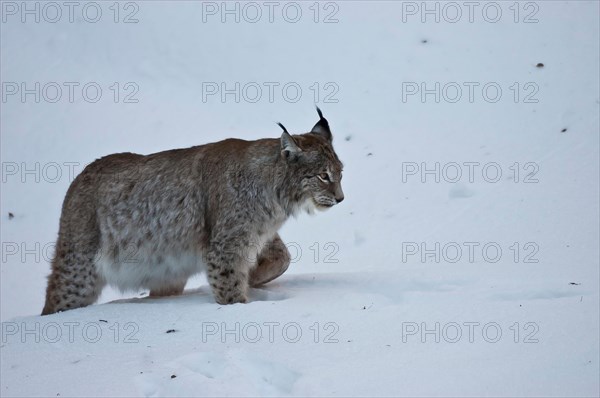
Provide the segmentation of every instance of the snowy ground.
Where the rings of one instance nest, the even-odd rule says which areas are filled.
[[[26,2],[26,8],[39,11],[39,22],[23,10],[24,2],[1,2],[2,160],[1,228],[1,396],[258,396],[262,395],[377,396],[599,396],[599,372],[599,6],[597,1],[477,2],[473,3],[369,2],[226,3],[233,14],[224,13],[222,2],[158,1],[75,3],[71,23],[68,5]],[[292,132],[305,132],[316,122],[315,102],[322,108],[332,127],[336,150],[345,164],[345,202],[327,212],[290,220],[280,233],[296,256],[289,272],[270,285],[252,291],[249,305],[218,306],[202,277],[193,280],[182,297],[150,300],[143,291],[123,296],[107,288],[98,305],[40,318],[62,199],[74,173],[104,154],[127,151],[146,153],[215,141],[232,136],[248,139],[279,136],[278,120]]]

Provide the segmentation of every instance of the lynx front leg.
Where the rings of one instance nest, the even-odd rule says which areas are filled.
[[[288,250],[284,243],[280,238],[278,234],[276,234],[273,240],[266,245],[258,257],[257,265],[250,273],[250,286],[255,287],[269,282],[279,277],[288,269],[291,258]]]
[[[235,243],[222,243],[214,244],[207,255],[208,279],[216,301],[220,304],[247,303],[248,278],[250,266],[249,258],[251,255],[250,250],[246,247],[240,247],[240,242],[245,241],[240,239],[234,239]]]

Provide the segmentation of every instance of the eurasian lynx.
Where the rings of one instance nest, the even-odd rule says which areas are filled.
[[[181,294],[189,276],[205,271],[216,301],[221,304],[246,303],[248,286],[257,286],[275,279],[286,271],[290,262],[290,254],[277,232],[288,217],[302,210],[326,209],[342,201],[344,197],[341,187],[342,165],[333,148],[329,124],[317,107],[320,119],[309,133],[291,136],[282,124],[281,138],[250,141],[234,139],[183,149],[171,150],[148,155],[125,153],[109,155],[91,163],[73,181],[64,199],[58,237],[42,315],[90,305],[95,302],[107,283],[122,290],[149,289],[152,296]]]

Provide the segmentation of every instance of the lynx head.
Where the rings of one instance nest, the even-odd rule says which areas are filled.
[[[328,122],[323,116],[321,111],[317,106],[317,111],[320,118],[309,133],[298,135],[290,135],[282,124],[278,123],[283,130],[281,138],[281,155],[289,169],[287,183],[291,185],[294,196],[295,205],[306,210],[310,213],[314,209],[325,210],[344,200],[344,196],[341,185],[342,173],[343,166],[332,146],[332,136]]]

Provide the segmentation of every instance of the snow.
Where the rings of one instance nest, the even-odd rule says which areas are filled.
[[[267,5],[255,24],[253,9],[239,2],[240,20],[221,12],[222,2],[138,2],[120,3],[117,24],[112,2],[99,2],[103,15],[97,23],[86,22],[78,5],[71,24],[66,6],[56,24],[49,8],[36,24],[31,14],[22,23],[22,2],[3,2],[1,31],[2,114],[1,273],[0,305],[2,325],[0,395],[9,396],[599,396],[599,88],[599,4],[594,1],[519,2],[516,24],[514,2],[478,3],[470,23],[468,8],[457,1],[462,13],[456,23],[449,3],[426,3],[441,15],[423,14],[423,2],[320,2],[317,24],[313,2],[297,3],[303,14],[297,23],[286,22],[280,10],[297,6],[279,2],[270,23]],[[184,296],[156,299],[141,291],[123,295],[107,288],[97,305],[40,318],[62,200],[74,173],[98,157],[116,152],[148,153],[235,137],[250,139],[280,136],[279,120],[292,133],[306,132],[316,122],[315,101],[331,124],[336,151],[343,161],[345,202],[326,212],[289,220],[280,233],[295,258],[287,274],[250,294],[250,304],[216,305],[203,276],[189,282]],[[87,102],[80,89],[92,81],[103,89],[98,103]],[[24,81],[28,90],[40,81],[40,99],[8,93]],[[492,18],[495,4],[503,10],[498,22],[488,22],[480,13],[486,6]],[[221,101],[221,89],[233,90],[239,81],[239,101],[230,93]],[[62,96],[52,104],[55,87],[49,81],[62,87]],[[76,82],[72,103],[65,82]],[[503,91],[497,102],[491,102],[497,86]],[[132,12],[138,23],[122,23]],[[458,86],[463,96],[452,103]],[[263,94],[253,103],[257,85]],[[292,103],[297,86],[303,93]]]

